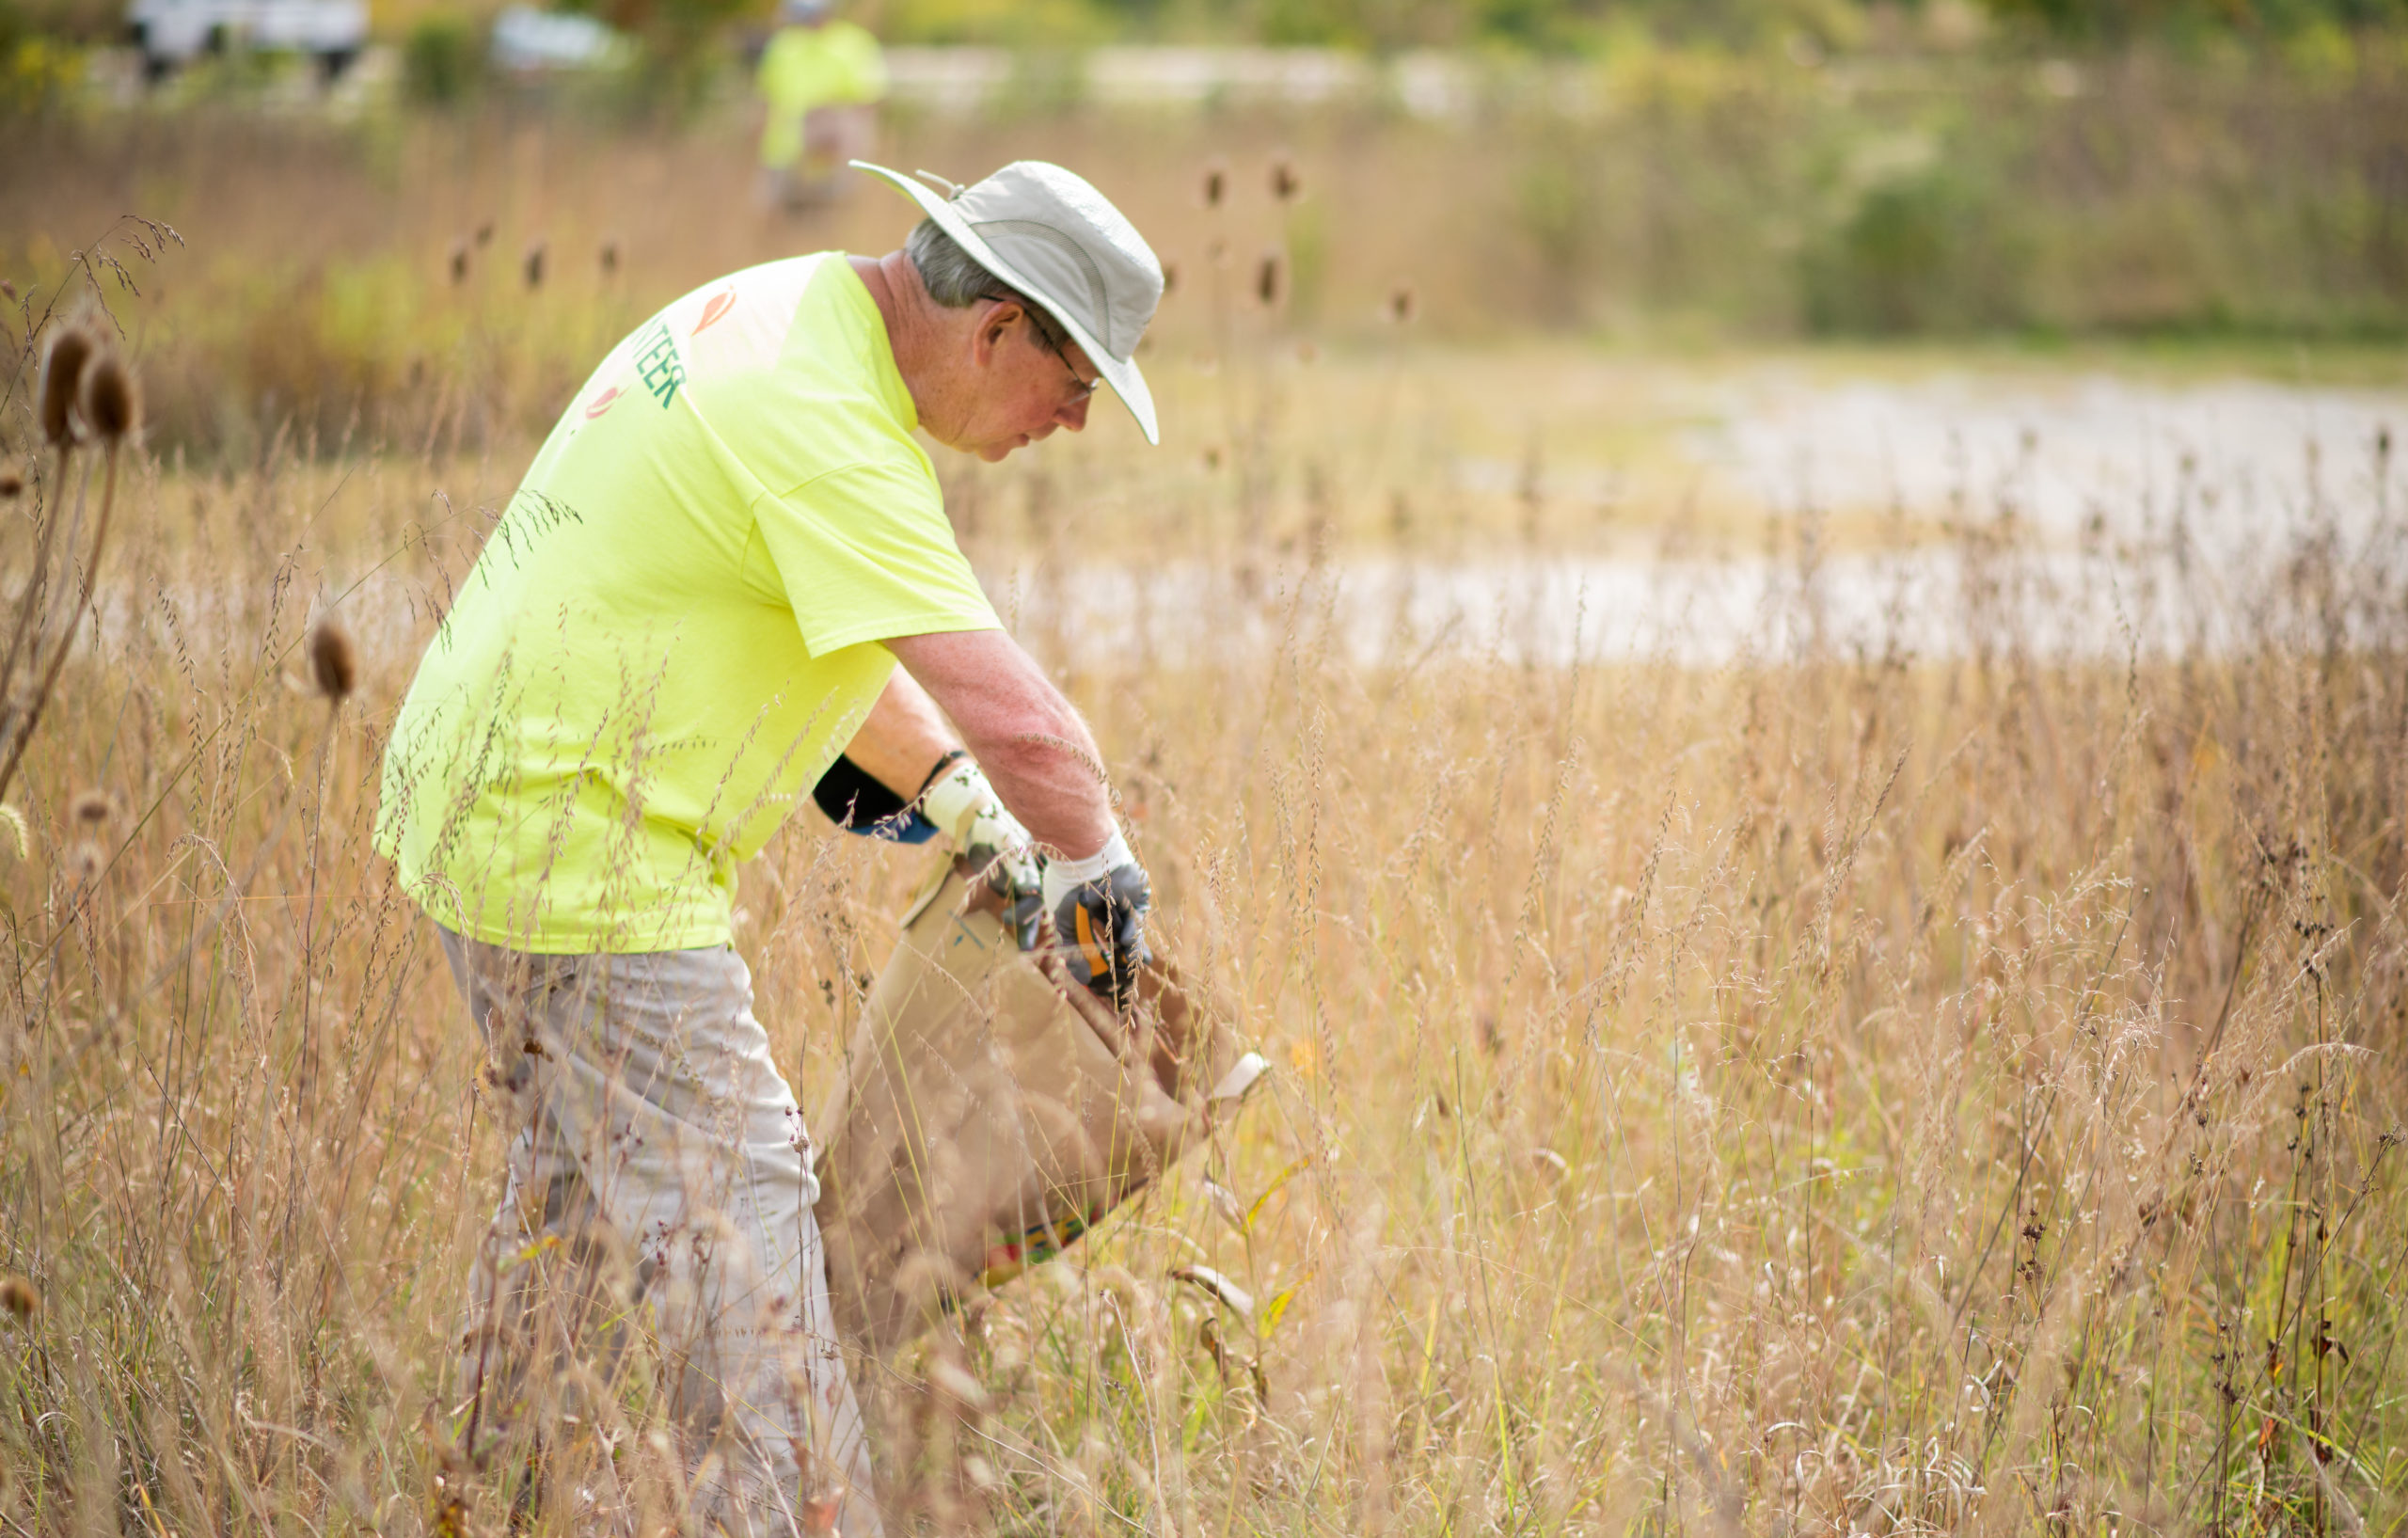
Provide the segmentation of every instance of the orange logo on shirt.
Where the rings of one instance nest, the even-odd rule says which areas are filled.
[[[588,404],[584,415],[588,420],[596,419],[607,411],[623,392],[619,388],[613,386]]]
[[[723,317],[736,304],[736,292],[731,288],[713,296],[707,303],[699,320],[689,336],[696,336]]]

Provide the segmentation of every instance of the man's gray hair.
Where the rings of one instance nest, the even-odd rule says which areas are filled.
[[[933,219],[925,218],[910,232],[905,248],[931,298],[945,309],[964,308],[981,299],[1022,298],[977,262]]]
[[[931,298],[944,309],[962,309],[981,300],[1007,300],[1019,304],[1048,346],[1062,354],[1069,340],[1061,324],[1043,309],[995,276],[974,258],[933,219],[924,218],[907,236],[905,250]]]

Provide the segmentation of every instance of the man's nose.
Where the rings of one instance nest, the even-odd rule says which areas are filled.
[[[1073,432],[1082,431],[1086,421],[1090,404],[1093,398],[1092,393],[1082,393],[1056,413],[1055,420],[1061,425]]]

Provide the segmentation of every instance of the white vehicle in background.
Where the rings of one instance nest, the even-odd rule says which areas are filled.
[[[571,12],[542,10],[520,3],[505,8],[495,20],[490,38],[490,56],[497,67],[515,73],[531,73],[547,71],[606,68],[626,62],[633,50],[625,37],[597,18]]]
[[[177,67],[203,55],[240,49],[301,53],[314,58],[328,83],[338,78],[368,42],[370,19],[367,0],[134,0],[127,17],[132,39],[141,52],[146,78],[156,83]]]

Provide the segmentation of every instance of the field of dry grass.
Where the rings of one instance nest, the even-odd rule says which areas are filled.
[[[1023,631],[1093,720],[1156,885],[1165,944],[1230,991],[1278,1075],[1225,1140],[1055,1263],[1009,1285],[905,1365],[964,1367],[987,1400],[958,1430],[992,1479],[929,1487],[927,1519],[1028,1532],[2400,1532],[2408,1520],[2402,1045],[2408,1045],[2408,507],[2389,443],[2326,444],[2320,479],[2280,498],[2265,560],[2219,588],[2181,563],[2182,514],[2151,524],[2165,583],[2031,593],[2034,532],[2004,490],[1979,484],[1921,535],[1956,554],[1953,585],[1899,598],[1947,616],[1955,645],[1818,646],[1811,623],[1703,664],[1672,654],[1553,658],[1514,645],[1511,606],[1441,631],[1408,616],[1367,648],[1337,618],[1351,549],[1426,541],[1414,400],[1465,355],[1358,339],[1329,406],[1297,329],[1245,302],[1237,258],[1218,309],[1190,273],[1160,350],[1175,446],[1140,461],[1119,420],[999,476],[947,468],[973,557],[1060,583],[1166,550],[1234,578],[1105,642],[1061,624]],[[362,336],[446,335],[455,352],[391,361],[345,444],[340,406],[221,457],[125,451],[111,544],[90,567],[98,459],[58,480],[17,386],[0,432],[27,485],[6,504],[4,615],[16,616],[46,527],[69,560],[19,624],[65,663],[38,730],[15,684],[0,741],[29,740],[0,839],[0,1530],[24,1533],[506,1530],[508,1473],[462,1461],[444,1373],[466,1264],[499,1175],[472,1040],[430,934],[367,846],[382,733],[446,596],[515,480],[554,368],[685,280],[632,254],[613,277],[563,261],[531,297],[515,270],[533,230],[567,253],[652,228],[519,214],[477,248],[486,178],[563,187],[525,142],[363,232],[433,309],[397,329],[366,295]],[[739,932],[781,1058],[814,1105],[918,866],[799,822],[746,877]],[[561,1451],[537,1531],[576,1532],[579,1469],[665,1481],[635,1400]],[[331,613],[357,650],[356,690],[331,706],[314,686],[307,637]],[[2185,651],[2155,644],[2148,610],[2187,596],[2225,616],[2231,640]],[[1505,529],[1542,565],[1598,537],[1556,506]],[[1784,615],[1813,612],[1823,580],[1810,543],[1780,535]],[[112,295],[134,338],[185,277],[128,257],[147,296]],[[175,369],[247,356],[161,342],[154,394],[205,400]],[[1197,1261],[1247,1290],[1244,1314],[1168,1277]],[[437,282],[456,230],[473,243],[467,294]],[[1158,195],[1180,243],[1197,237],[1185,183]],[[642,162],[612,173],[683,199],[698,190]],[[2067,651],[2060,637],[2086,625],[2130,643]],[[221,261],[186,216],[197,268]]]

